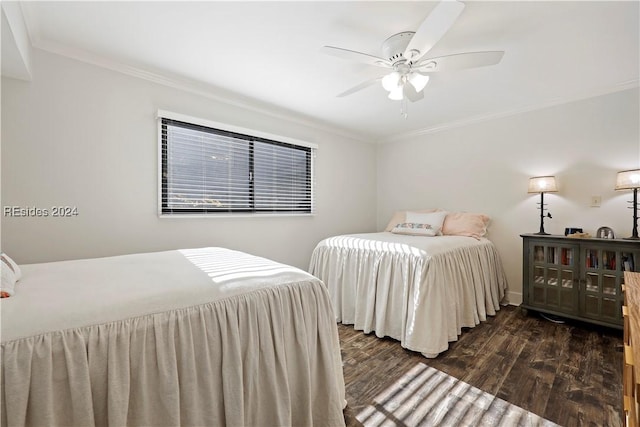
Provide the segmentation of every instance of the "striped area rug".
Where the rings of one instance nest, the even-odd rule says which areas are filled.
[[[394,426],[458,426],[500,426],[509,427],[558,426],[556,424],[472,386],[443,372],[419,363],[395,383],[376,397],[373,404],[359,413],[356,417],[365,427]]]

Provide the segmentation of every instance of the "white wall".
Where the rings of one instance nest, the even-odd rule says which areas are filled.
[[[273,117],[34,49],[32,59],[32,82],[2,78],[2,195],[2,206],[41,207],[76,205],[80,214],[74,218],[2,218],[2,248],[20,263],[40,262],[197,246],[225,246],[268,257],[306,269],[312,249],[319,240],[330,235],[381,230],[395,210],[429,207],[484,212],[493,217],[489,236],[496,244],[506,267],[513,303],[521,299],[521,233],[538,231],[537,196],[526,194],[527,181],[530,176],[552,174],[557,176],[561,192],[544,197],[554,218],[545,220],[546,230],[560,235],[567,226],[581,227],[593,234],[600,225],[612,226],[618,237],[630,235],[632,222],[627,205],[631,193],[613,191],[616,171],[640,167],[639,102],[638,88],[417,137],[412,140],[375,146],[313,127]],[[269,217],[161,219],[157,215],[157,135],[155,115],[158,108],[317,143],[317,214],[312,217]],[[591,195],[602,196],[602,207],[589,207]]]
[[[265,256],[306,269],[314,246],[321,238],[340,233],[373,231],[376,225],[375,198],[376,146],[341,137],[317,127],[281,120],[259,113],[42,51],[34,49],[32,82],[2,78],[2,206],[12,206],[48,208],[55,205],[77,206],[79,216],[71,218],[2,217],[2,248],[20,264],[189,247],[223,246]],[[160,219],[157,214],[157,123],[155,117],[158,108],[312,142],[318,145],[316,164],[316,215],[301,217],[268,217]]]
[[[541,175],[556,175],[560,193],[545,194],[545,200],[554,219],[545,219],[546,232],[563,235],[565,226],[581,227],[594,236],[597,228],[604,225],[612,227],[619,238],[631,235],[632,215],[626,202],[631,199],[631,193],[613,191],[617,171],[640,167],[639,93],[637,88],[611,94],[417,137],[409,141],[380,145],[378,152],[378,229],[383,228],[395,210],[437,207],[453,211],[483,212],[493,217],[488,236],[496,243],[507,272],[511,303],[520,303],[522,288],[522,246],[520,234],[538,232],[539,226],[538,195],[527,194],[528,178]],[[590,207],[591,195],[602,196],[601,208]]]

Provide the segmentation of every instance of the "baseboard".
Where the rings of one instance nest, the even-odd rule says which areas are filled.
[[[521,292],[516,292],[508,291],[506,295],[505,301],[502,302],[506,304],[507,305],[512,305],[517,306],[521,305],[523,301],[523,297]]]

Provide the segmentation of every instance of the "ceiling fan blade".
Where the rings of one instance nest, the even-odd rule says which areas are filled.
[[[337,95],[337,97],[344,97],[351,94],[366,88],[374,84],[382,79],[382,77],[377,77],[379,78],[372,79],[361,83]]]
[[[472,52],[455,54],[439,57],[424,59],[419,62],[412,67],[419,72],[430,72],[451,71],[463,69],[494,65],[500,62],[504,54],[504,51],[486,51],[484,52]]]
[[[412,84],[408,82],[404,84],[403,89],[403,95],[412,102],[415,102],[424,98],[424,93],[423,91],[417,92],[415,88],[414,88]]]
[[[416,60],[425,54],[438,42],[454,23],[465,7],[464,2],[444,0],[439,3],[425,19],[411,39],[404,52],[404,57],[410,60]]]
[[[388,68],[390,68],[391,64],[388,60],[378,57],[360,52],[350,50],[331,46],[324,46],[320,49],[323,53],[338,57],[344,59],[351,60],[370,65]]]

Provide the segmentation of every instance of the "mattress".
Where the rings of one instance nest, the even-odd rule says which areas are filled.
[[[497,251],[490,239],[459,236],[444,236],[428,237],[395,234],[388,232],[333,236],[320,242],[313,251],[309,271],[324,282],[328,288],[337,321],[354,325],[355,329],[368,333],[373,332],[379,337],[388,336],[399,340],[404,348],[420,352],[427,357],[434,357],[449,348],[449,342],[457,340],[464,327],[474,327],[498,311],[507,289],[507,280]]]
[[[344,386],[337,330],[328,294],[322,282],[304,271],[262,258],[222,248],[204,248],[20,266],[24,276],[16,286],[16,296],[1,300],[2,400],[2,425],[111,425],[343,425]]]

